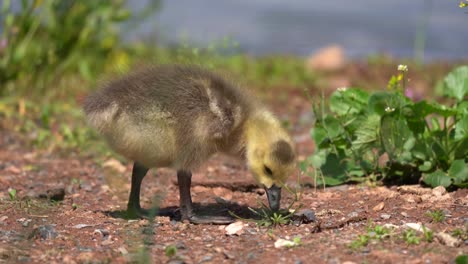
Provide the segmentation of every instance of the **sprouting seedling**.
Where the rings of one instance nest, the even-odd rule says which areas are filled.
[[[11,201],[15,200],[17,191],[15,190],[17,189],[9,188],[8,190],[9,196]]]
[[[429,211],[425,214],[430,217],[432,221],[432,222],[439,223],[444,221],[445,219],[445,213],[441,210],[437,209],[439,210]]]

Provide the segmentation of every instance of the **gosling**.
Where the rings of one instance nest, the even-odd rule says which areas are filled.
[[[180,211],[182,219],[197,224],[215,223],[220,224],[232,222],[232,218],[217,216],[204,216],[196,213],[193,208],[190,190],[191,182],[191,172],[217,152],[222,152],[245,159],[256,181],[265,188],[270,208],[275,212],[280,209],[281,188],[290,174],[294,171],[296,160],[295,148],[291,138],[277,119],[256,100],[236,84],[214,73],[197,66],[177,65],[162,65],[144,68],[109,82],[101,89],[86,98],[83,108],[89,123],[103,135],[113,149],[130,160],[134,161],[127,212],[130,217],[147,217],[148,211],[140,207],[140,189],[142,181],[150,168],[169,167],[176,170],[180,196]]]

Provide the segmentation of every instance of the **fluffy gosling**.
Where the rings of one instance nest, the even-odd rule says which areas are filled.
[[[149,168],[168,167],[176,169],[180,195],[180,210],[183,220],[188,220],[193,223],[222,223],[232,222],[231,218],[199,215],[193,209],[190,191],[191,179],[191,171],[200,165],[216,152],[223,152],[246,159],[248,165],[256,181],[265,187],[270,208],[276,212],[280,207],[281,187],[294,169],[296,156],[293,142],[278,120],[257,101],[235,84],[214,73],[197,66],[169,65],[161,65],[139,70],[107,83],[103,88],[86,98],[84,108],[89,123],[103,135],[113,149],[134,162],[127,212],[132,217],[144,217],[148,212],[140,207],[140,185]]]

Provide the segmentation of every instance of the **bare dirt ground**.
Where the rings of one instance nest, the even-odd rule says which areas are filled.
[[[243,221],[242,230],[235,235],[226,235],[226,225],[195,225],[181,222],[166,216],[157,216],[153,221],[123,219],[121,211],[125,209],[130,187],[131,164],[122,165],[114,160],[100,165],[94,159],[75,155],[60,156],[56,154],[43,152],[27,147],[12,133],[0,130],[0,262],[11,263],[124,263],[129,262],[172,263],[453,263],[457,256],[468,253],[468,241],[459,240],[453,245],[446,245],[447,241],[435,235],[440,232],[449,234],[456,229],[464,230],[468,222],[468,190],[458,190],[446,193],[416,186],[371,187],[364,185],[347,185],[331,188],[314,188],[309,177],[301,179],[302,193],[300,203],[315,213],[316,220],[310,223],[294,224],[266,228],[257,226],[254,222]],[[257,201],[267,202],[263,190],[256,187],[243,163],[218,154],[193,175],[192,198],[201,209],[214,208],[228,210],[244,217],[253,217],[247,207],[258,207]],[[301,157],[314,151],[308,132],[311,120],[309,105],[299,92],[283,97],[279,94],[271,103],[279,116],[290,119],[292,129]],[[150,170],[142,186],[142,204],[149,209],[155,196],[161,209],[176,210],[179,200],[175,172],[167,169]],[[422,239],[418,245],[408,245],[402,237],[402,228],[408,223],[421,223],[434,232],[434,241],[428,243]],[[366,246],[353,248],[349,245],[375,225],[386,226],[391,230],[388,238],[371,240]],[[274,243],[280,239],[292,240],[299,237],[300,241],[297,246],[276,248]],[[438,209],[443,211],[446,219],[436,224],[427,212]],[[283,190],[283,208],[291,203],[294,197]],[[9,195],[9,188],[18,190],[12,201]],[[296,188],[298,183],[292,178],[289,186]],[[167,248],[172,248],[173,257],[166,256]]]

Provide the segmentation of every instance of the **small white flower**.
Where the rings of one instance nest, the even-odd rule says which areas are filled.
[[[349,88],[345,87],[340,87],[336,89],[340,92],[344,92]]]
[[[406,65],[398,65],[398,71],[407,72],[408,70],[408,66]]]
[[[395,108],[392,108],[387,106],[385,109],[385,112],[391,112],[395,111]]]

